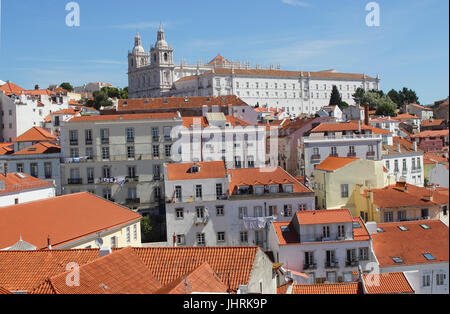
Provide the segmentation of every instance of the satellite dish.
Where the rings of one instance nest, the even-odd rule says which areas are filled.
[[[103,240],[102,238],[98,238],[95,240],[95,244],[100,248],[101,248],[103,244]]]

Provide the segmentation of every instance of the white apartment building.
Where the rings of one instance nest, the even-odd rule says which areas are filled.
[[[314,167],[330,156],[339,157],[348,157],[375,160],[380,160],[382,156],[382,145],[384,140],[388,144],[389,134],[383,134],[388,133],[381,130],[372,128],[365,125],[352,123],[322,123],[311,131],[309,136],[303,136],[300,150],[302,155],[300,161],[300,171],[302,176],[311,176],[314,170]]]
[[[48,90],[26,90],[12,83],[8,83],[0,87],[0,109],[1,114],[0,133],[1,133],[0,140],[10,142],[15,138],[33,127],[45,127],[45,118],[52,112],[69,108],[69,98],[61,94],[55,93]]]
[[[373,252],[371,238],[362,220],[358,217],[352,217],[348,209],[333,210],[300,211],[295,214],[291,221],[281,222],[275,222],[271,225],[269,233],[269,245],[276,263],[281,263],[288,269],[306,274],[309,278],[311,284],[321,283],[352,282],[352,272],[357,271],[359,266],[365,271],[370,272],[369,263],[376,262]]]
[[[167,237],[170,242],[171,238],[173,243],[178,246],[258,246],[267,252],[268,248],[268,230],[272,221],[289,221],[297,210],[311,210],[315,208],[313,192],[305,187],[281,168],[226,169],[224,161],[174,164],[165,165],[165,174]]]
[[[0,163],[8,173],[24,173],[36,178],[52,183],[56,186],[56,194],[61,195],[60,158],[60,146],[56,145],[57,139],[47,131],[39,127],[33,127],[13,140],[12,151],[4,155],[0,155]]]
[[[155,113],[151,114],[109,115],[76,117],[65,123],[61,130],[61,166],[62,194],[68,194],[87,191],[141,212],[146,213],[159,208],[164,191],[163,163],[172,161],[172,129],[182,123],[179,113]]]
[[[183,117],[183,124],[179,131],[180,138],[174,145],[180,154],[178,155],[182,162],[221,161],[225,161],[227,169],[236,168],[254,168],[265,167],[266,163],[266,147],[267,135],[265,127],[255,127],[244,121],[231,116],[226,116],[221,112],[207,113],[205,117]]]
[[[424,185],[424,175],[423,156],[423,152],[417,150],[417,143],[413,143],[413,148],[403,145],[399,142],[394,145],[383,145],[382,158],[384,165],[389,175],[393,175],[398,183],[400,181],[410,184],[423,187]]]
[[[380,274],[396,272],[404,272],[408,280],[416,294],[449,294],[449,262],[448,258],[449,244],[449,229],[441,220],[422,220],[420,221],[415,221],[388,223],[377,223],[368,222],[367,227],[373,240],[373,250],[379,265]]]
[[[0,174],[0,207],[2,207],[24,203],[48,198],[55,197],[55,185],[52,183],[38,179],[23,173],[10,173],[8,174]]]
[[[406,106],[406,111],[411,114],[421,118],[423,120],[428,120],[432,118],[434,114],[432,109],[427,107],[422,106],[418,104],[409,104],[407,105]]]
[[[391,120],[391,117],[382,117],[375,119],[371,119],[369,122],[370,126],[380,129],[382,129],[390,132],[395,136],[400,136],[400,128],[399,130],[400,121],[392,118]]]
[[[329,103],[333,85],[337,86],[343,100],[350,104],[355,104],[352,95],[360,86],[366,90],[379,89],[380,85],[379,75],[375,78],[362,74],[337,73],[333,70],[315,72],[297,71],[282,71],[280,66],[263,69],[259,64],[252,68],[249,63],[231,62],[219,55],[207,64],[187,65],[183,62],[175,66],[173,59],[173,48],[167,44],[164,30],[160,27],[155,44],[148,53],[143,47],[140,34],[136,34],[134,48],[128,54],[128,68],[129,92],[130,98],[184,96],[211,96],[236,95],[252,106],[258,105],[277,108],[296,116],[303,113],[308,114],[313,114]]]

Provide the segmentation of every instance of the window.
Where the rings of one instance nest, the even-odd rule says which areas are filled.
[[[134,224],[133,229],[133,235],[134,241],[137,241],[138,237],[137,234],[137,224]]]
[[[165,145],[165,157],[171,157],[171,149],[172,145]]]
[[[127,128],[126,131],[126,140],[129,144],[130,143],[134,142],[134,128]]]
[[[135,150],[134,146],[128,146],[127,149],[127,155],[128,159],[134,159],[135,157]]]
[[[91,145],[92,143],[92,130],[88,129],[86,130],[85,131],[85,144],[87,145]]]
[[[291,217],[292,215],[292,205],[284,205],[283,217]]]
[[[355,154],[355,147],[353,146],[349,146],[349,154]]]
[[[128,199],[133,200],[137,199],[137,191],[136,187],[129,187],[128,190]]]
[[[386,160],[385,165],[386,163],[386,167],[389,171],[390,169],[390,161],[388,160]]]
[[[196,235],[197,241],[197,245],[200,246],[204,246],[206,244],[205,239],[205,234],[203,233],[197,233],[197,237]]]
[[[323,226],[323,238],[329,238],[330,236],[330,227],[328,226]]]
[[[175,198],[178,200],[182,200],[182,187],[180,186],[175,186]]]
[[[395,263],[400,264],[398,263],[403,263],[403,260],[401,258],[397,257],[392,257],[392,259]]]
[[[247,231],[243,231],[241,232],[240,233],[240,242],[243,243],[248,243],[248,233]]]
[[[24,164],[22,163],[18,163],[16,166],[17,172],[20,173],[24,173]]]
[[[176,236],[176,241],[178,245],[184,245],[185,243],[185,235],[183,234],[179,235]]]
[[[407,160],[405,159],[402,160],[403,166],[402,171],[405,172],[407,172]]]
[[[319,148],[313,148],[313,155],[317,155],[315,156],[319,155]]]
[[[333,156],[337,156],[337,147],[331,147],[331,155]]]
[[[393,222],[393,212],[385,212],[384,215],[384,222]]]
[[[431,276],[428,274],[422,276],[422,286],[425,287],[430,287],[431,281]]]
[[[394,171],[395,173],[399,172],[399,169],[398,160],[395,160],[394,163]]]
[[[70,150],[70,154],[71,158],[78,158],[79,156],[79,152],[78,148],[71,148]]]
[[[163,130],[164,137],[165,141],[170,141],[171,139],[171,135],[172,127],[164,127]]]
[[[154,199],[155,201],[159,201],[161,198],[161,188],[159,186],[155,186],[157,187],[154,187],[153,192],[154,190]]]
[[[436,285],[438,286],[445,285],[446,274],[442,273],[440,274],[436,274]]]
[[[357,260],[356,257],[356,249],[348,249],[347,252],[347,261],[352,262]]]
[[[103,178],[111,178],[111,171],[110,167],[104,167],[102,168],[103,172]]]
[[[341,198],[348,198],[349,196],[349,185],[347,184],[341,184]]]
[[[184,219],[184,209],[182,208],[177,208],[179,209],[175,209],[176,219],[178,219],[179,220]]]
[[[202,196],[202,185],[197,185],[195,186],[196,196],[197,198],[201,198]]]
[[[225,242],[225,232],[217,232],[217,242]]]
[[[101,140],[102,144],[106,144],[109,143],[109,129],[102,129],[100,130]]]
[[[94,183],[94,168],[87,168],[87,178],[88,184],[90,184]]]
[[[153,179],[156,180],[160,180],[160,165],[153,165]]]
[[[102,159],[104,159],[105,160],[110,158],[110,156],[109,147],[102,147]]]
[[[130,227],[127,227],[126,230],[126,239],[127,243],[130,243],[131,241]]]
[[[422,209],[421,212],[421,218],[424,219],[429,219],[429,210],[427,209]]]
[[[152,128],[152,138],[154,141],[158,141],[159,139],[159,129],[157,128]]]
[[[336,281],[336,272],[326,272],[326,278],[327,282],[331,283],[335,283]]]
[[[369,260],[369,250],[366,246],[365,248],[359,248],[359,260],[360,260],[364,261]]]
[[[303,211],[307,210],[307,205],[305,204],[299,204],[298,209],[299,211]]]
[[[91,147],[86,147],[86,155],[87,159],[88,159],[92,160],[93,158],[93,148]]]
[[[314,252],[312,251],[308,251],[304,253],[305,259],[305,265],[306,265],[310,266],[314,264]]]
[[[220,205],[216,206],[216,216],[222,216],[226,215],[224,213],[224,207],[223,205]]]
[[[216,184],[216,194],[217,198],[220,198],[223,194],[223,189],[222,184]]]
[[[159,158],[159,145],[153,145],[153,157],[155,158]]]
[[[263,210],[262,206],[255,206],[254,209],[254,217],[263,217]]]
[[[78,131],[76,130],[70,130],[69,132],[70,144],[73,145],[78,145]]]
[[[196,207],[196,216],[198,219],[202,219],[204,218],[205,210],[204,212],[204,207]]]
[[[434,256],[433,255],[429,253],[424,253],[426,254],[423,254],[426,259],[429,260],[435,260]]]
[[[111,189],[109,188],[105,188],[107,189],[103,189],[103,198],[107,200],[112,200],[112,198]]]
[[[340,238],[344,238],[345,236],[345,226],[343,225],[338,225],[338,237]]]
[[[255,167],[255,163],[254,158],[253,156],[248,156],[248,168],[253,168]]]
[[[46,162],[45,164],[44,162],[44,167],[45,179],[51,179],[52,177],[52,163],[48,162]]]
[[[116,248],[117,246],[117,238],[114,236],[110,238],[110,242],[111,248]]]
[[[245,217],[248,217],[247,211],[247,207],[239,207],[239,218],[242,219]]]
[[[38,169],[38,164],[36,163],[31,163],[30,166],[30,175],[34,177],[38,178],[39,174]]]

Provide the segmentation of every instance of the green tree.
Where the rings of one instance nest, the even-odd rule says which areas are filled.
[[[419,99],[415,91],[412,90],[405,87],[399,92],[402,102],[408,104],[417,103],[415,104],[420,104]]]
[[[339,107],[341,110],[349,107],[349,104],[347,102],[343,101],[342,103],[341,101],[341,106]]]
[[[69,92],[73,92],[74,90],[73,86],[68,82],[64,82],[60,84],[60,87],[68,91]]]
[[[342,103],[342,98],[340,94],[336,85],[333,85],[332,91],[330,99],[329,106],[338,106],[340,107]]]
[[[141,220],[141,229],[143,243],[148,241],[152,238],[153,234],[153,227],[149,216],[144,216]]]
[[[402,106],[403,104],[402,95],[401,97],[400,93],[393,89],[389,91],[387,95],[397,106],[398,107]]]
[[[120,91],[120,99],[128,99],[128,87],[126,87]]]
[[[376,115],[383,116],[389,116],[393,117],[396,116],[395,110],[395,106],[393,104],[389,103],[382,103],[378,105],[376,109]]]
[[[357,88],[356,92],[352,95],[353,98],[356,103],[362,106],[363,105],[362,101],[365,94],[365,90],[362,88]]]
[[[99,91],[96,91],[93,93],[94,103],[93,107],[98,110],[102,107],[105,107],[113,105],[112,101],[110,101],[108,96],[106,92],[103,89]]]

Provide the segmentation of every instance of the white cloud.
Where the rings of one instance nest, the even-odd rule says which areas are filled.
[[[308,3],[303,1],[291,0],[281,0],[282,2],[282,3],[295,6],[305,7],[309,7],[311,5]]]

